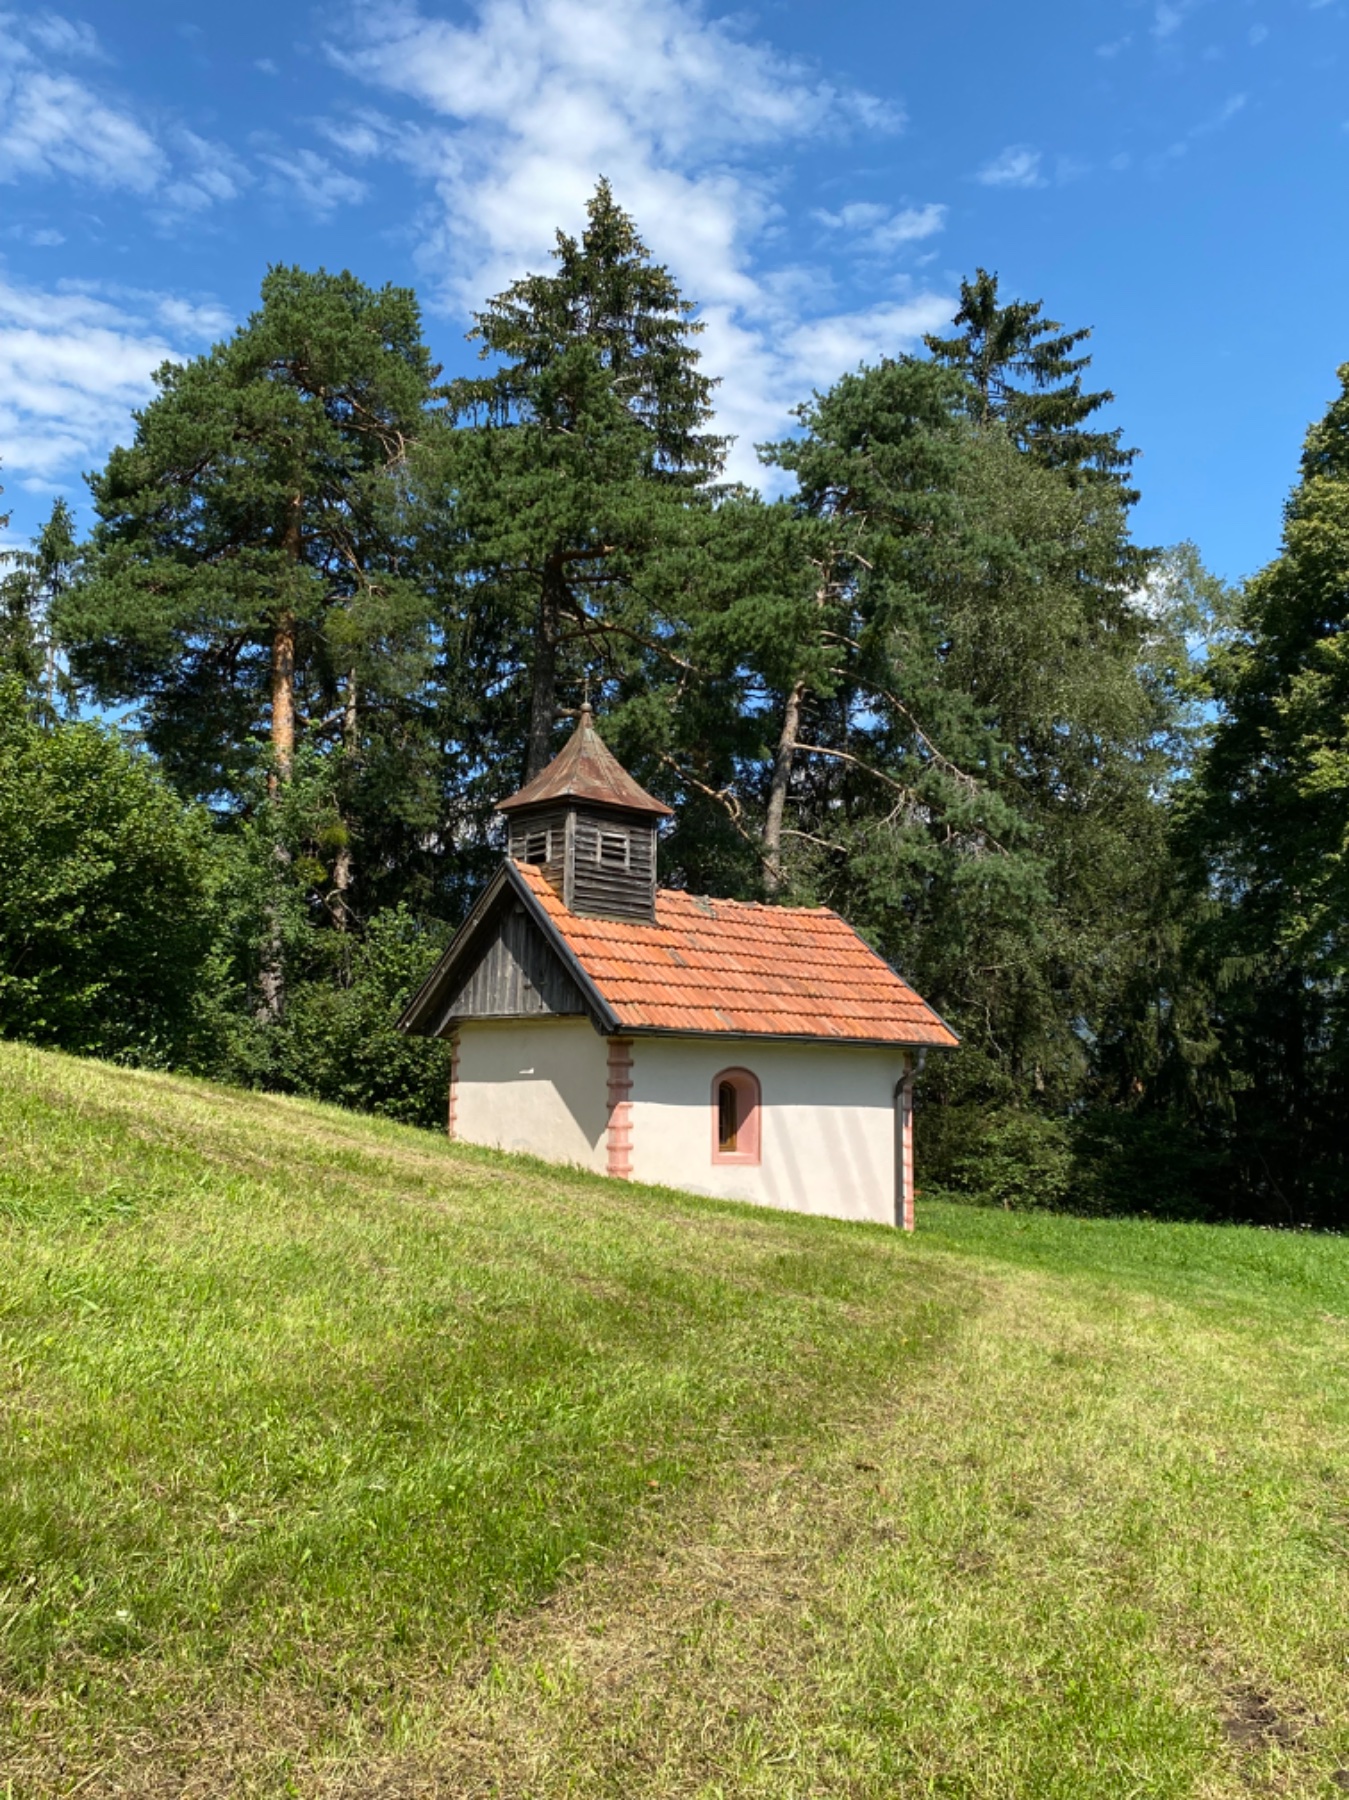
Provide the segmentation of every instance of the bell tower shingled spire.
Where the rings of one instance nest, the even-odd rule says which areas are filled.
[[[650,921],[654,919],[657,822],[673,810],[649,794],[624,770],[597,732],[588,700],[572,736],[551,765],[497,807],[509,823],[509,855],[518,863],[537,866],[570,910],[581,915]]]

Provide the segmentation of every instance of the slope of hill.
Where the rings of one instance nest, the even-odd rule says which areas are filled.
[[[1330,1795],[1349,1785],[1349,1244],[1301,1236],[927,1208],[917,1239],[609,1184],[325,1108],[0,1046],[0,1772],[11,1794],[862,1796]]]

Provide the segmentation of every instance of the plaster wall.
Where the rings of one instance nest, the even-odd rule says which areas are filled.
[[[852,1220],[896,1224],[894,1088],[905,1071],[904,1051],[730,1038],[637,1037],[633,1039],[632,1178],[723,1198]],[[761,1088],[761,1159],[757,1167],[713,1162],[712,1081],[728,1067],[747,1068],[757,1077]]]
[[[462,1141],[536,1156],[601,1172],[606,1172],[608,1045],[586,1018],[545,1020],[471,1021],[460,1027],[454,1134]]]

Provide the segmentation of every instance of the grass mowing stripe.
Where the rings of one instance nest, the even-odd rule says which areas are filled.
[[[1349,1260],[1343,1240],[925,1206],[917,1240],[601,1182],[319,1107],[0,1047],[0,1200],[0,1392],[0,1768],[16,1795],[301,1795],[316,1800],[498,1795],[880,1800],[910,1795],[982,1800],[1243,1800],[1254,1792],[1323,1800],[1349,1786]]]
[[[633,1520],[750,1450],[801,1437],[882,1391],[957,1320],[961,1279],[923,1276],[892,1235],[733,1209],[451,1148],[426,1135],[337,1113],[0,1046],[0,1171],[30,1197],[9,1214],[0,1276],[0,1659],[19,1734],[45,1696],[80,1690],[85,1745],[125,1724],[129,1668],[145,1730],[159,1734],[187,1693],[246,1691],[278,1676],[325,1690],[335,1667],[363,1669],[354,1686],[385,1687],[411,1658],[450,1664],[486,1620],[537,1603],[577,1561],[618,1540]]]

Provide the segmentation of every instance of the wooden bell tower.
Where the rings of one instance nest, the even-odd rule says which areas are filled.
[[[660,818],[671,816],[672,809],[645,792],[619,764],[596,731],[588,704],[570,740],[547,768],[497,808],[508,820],[510,857],[518,863],[538,866],[568,909],[579,915],[650,922],[654,920],[656,877],[656,831]]]

